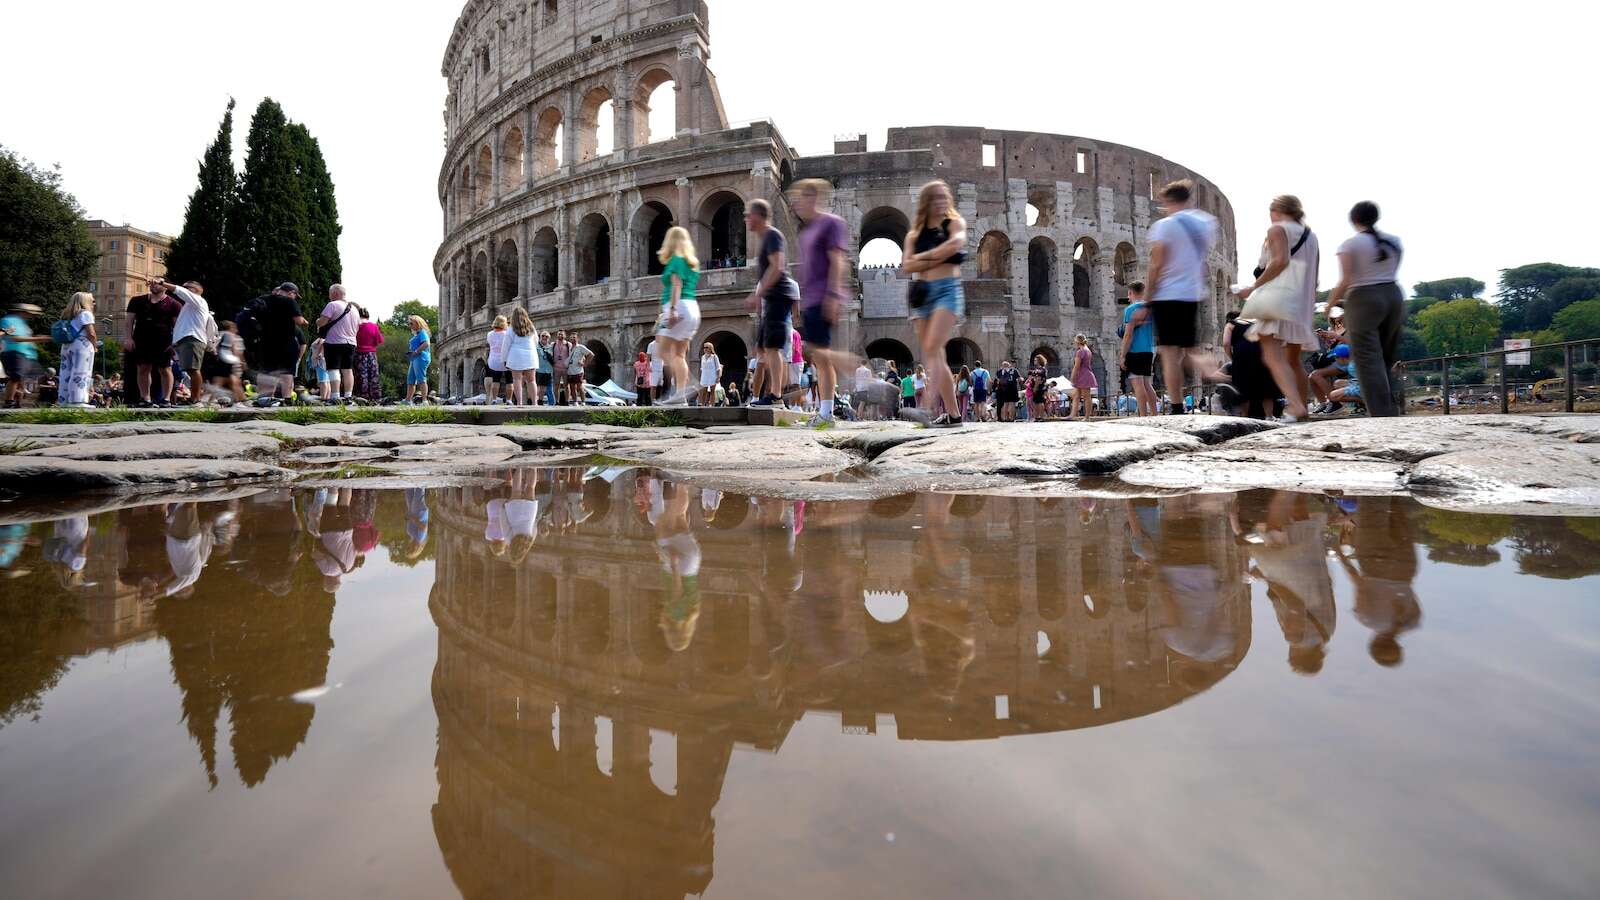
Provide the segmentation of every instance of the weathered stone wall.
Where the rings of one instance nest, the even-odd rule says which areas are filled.
[[[835,155],[801,159],[769,121],[730,128],[710,68],[708,9],[704,0],[539,0],[472,0],[458,22],[441,69],[451,85],[445,114],[446,154],[437,184],[445,234],[434,263],[439,289],[438,377],[447,396],[476,394],[487,350],[483,337],[494,317],[524,305],[542,330],[576,329],[598,356],[589,378],[628,381],[628,362],[651,338],[661,291],[653,255],[669,225],[688,227],[707,269],[701,284],[703,339],[715,342],[731,374],[753,344],[754,322],[742,303],[756,281],[740,217],[747,202],[760,196],[776,203],[779,227],[796,236],[781,192],[795,177],[823,177],[836,184],[835,210],[849,222],[857,248],[880,236],[902,244],[919,186],[936,177],[950,182],[969,226],[968,315],[948,353],[951,362],[1022,360],[1042,350],[1053,362],[1066,356],[1076,333],[1085,333],[1104,354],[1103,383],[1116,384],[1116,330],[1126,283],[1145,271],[1148,227],[1159,211],[1149,198],[1153,187],[1182,176],[1196,179],[1200,205],[1219,217],[1225,237],[1209,263],[1215,292],[1206,307],[1204,336],[1215,342],[1237,272],[1232,209],[1216,186],[1180,166],[1141,150],[1084,138],[955,127],[894,129],[885,151],[867,152],[865,139],[838,143]],[[837,339],[840,345],[881,359],[906,359],[916,350],[909,322],[866,309],[866,296],[893,296],[896,276],[880,271],[862,274]],[[674,89],[675,134],[649,134],[651,95],[668,82]],[[615,147],[598,146],[599,117],[609,111]]]

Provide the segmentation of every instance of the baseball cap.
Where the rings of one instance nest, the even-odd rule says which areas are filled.
[[[1349,346],[1341,344],[1333,350],[1333,355],[1337,358],[1349,358],[1351,354]]]
[[[299,287],[295,284],[291,282],[285,282],[277,288],[278,291],[285,292],[301,293]]]

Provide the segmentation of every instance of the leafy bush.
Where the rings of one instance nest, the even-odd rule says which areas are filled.
[[[1576,378],[1584,380],[1592,380],[1600,369],[1600,365],[1593,363],[1581,363],[1573,365],[1573,373]]]
[[[1452,371],[1451,378],[1453,384],[1462,385],[1481,385],[1487,382],[1487,374],[1484,369],[1477,367],[1467,367]]]

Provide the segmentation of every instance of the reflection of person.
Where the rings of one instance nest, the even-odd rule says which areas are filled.
[[[314,560],[323,577],[323,589],[330,594],[336,593],[344,577],[354,572],[362,562],[355,548],[354,522],[350,505],[350,490],[317,491],[320,514],[313,530],[317,537],[317,543],[313,551]]]
[[[212,534],[201,526],[198,505],[194,503],[177,504],[167,518],[166,554],[173,576],[159,591],[161,597],[188,597],[199,580],[213,549]]]
[[[928,687],[935,696],[948,703],[955,701],[967,670],[977,654],[976,625],[968,600],[971,594],[964,572],[962,550],[948,533],[950,511],[955,499],[954,494],[926,494],[918,499],[922,513],[923,528],[918,532],[908,610],[914,641],[920,652]]]
[[[659,623],[666,645],[675,652],[682,652],[692,644],[700,612],[700,596],[698,580],[702,556],[701,547],[692,532],[688,520],[690,489],[681,483],[662,488],[664,495],[662,513],[655,521],[656,551],[662,565],[662,580],[664,600]]]
[[[1158,630],[1169,649],[1199,663],[1219,663],[1229,658],[1238,645],[1237,623],[1223,596],[1224,579],[1219,567],[1228,559],[1226,553],[1214,553],[1206,531],[1210,520],[1194,497],[1176,497],[1160,501],[1160,528],[1156,535],[1158,567],[1155,579],[1156,613],[1163,623]]]
[[[425,489],[409,488],[405,490],[408,546],[405,554],[408,559],[417,560],[425,551],[428,540],[430,516]]]
[[[519,564],[525,561],[536,541],[540,504],[538,500],[519,497],[505,502],[504,507],[504,516],[509,539],[508,545],[511,563]]]
[[[1288,649],[1288,661],[1293,671],[1310,675],[1320,672],[1336,626],[1336,610],[1333,586],[1323,542],[1329,516],[1318,502],[1314,509],[1306,496],[1283,491],[1272,494],[1264,523],[1241,522],[1240,517],[1249,498],[1241,498],[1235,505],[1235,532],[1243,538],[1246,528],[1253,526],[1260,540],[1250,549],[1258,567],[1255,574],[1265,580]]]
[[[500,559],[506,555],[509,545],[509,527],[505,501],[501,499],[493,499],[486,504],[486,526],[484,538],[489,547],[491,555]]]
[[[44,544],[43,555],[46,559],[57,564],[62,584],[68,587],[77,587],[83,583],[83,573],[87,563],[87,545],[89,537],[89,522],[87,516],[74,516],[55,521],[52,525],[52,536]]]
[[[1419,626],[1423,617],[1413,586],[1418,570],[1416,543],[1407,499],[1392,497],[1373,497],[1354,500],[1355,508],[1350,514],[1338,557],[1355,585],[1355,617],[1374,632],[1368,650],[1375,662],[1386,667],[1397,667],[1403,660],[1403,649],[1398,641],[1400,635]]]

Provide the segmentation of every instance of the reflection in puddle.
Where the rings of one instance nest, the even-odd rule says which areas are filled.
[[[0,777],[26,777],[6,764],[6,741],[70,743],[71,729],[57,731],[51,707],[79,659],[161,638],[182,709],[142,710],[129,725],[153,729],[178,716],[204,775],[199,798],[175,788],[183,809],[202,810],[230,764],[239,784],[313,809],[329,799],[270,777],[275,767],[310,746],[315,766],[346,765],[378,749],[347,703],[372,704],[386,687],[333,673],[335,601],[427,605],[437,659],[399,658],[397,670],[431,672],[431,719],[380,740],[429,744],[437,786],[430,831],[448,876],[463,896],[681,896],[707,893],[728,867],[732,886],[761,860],[727,855],[764,827],[791,834],[781,803],[752,821],[746,799],[780,760],[799,763],[820,792],[834,779],[882,805],[904,804],[834,767],[863,751],[819,739],[807,719],[837,720],[836,736],[879,736],[870,756],[931,765],[893,748],[927,742],[960,749],[962,763],[938,777],[1006,781],[1039,764],[1026,747],[1085,747],[1044,738],[1138,720],[1153,722],[1201,694],[1231,698],[1194,714],[1248,722],[1254,705],[1309,704],[1323,695],[1302,676],[1358,681],[1403,665],[1425,623],[1418,578],[1425,566],[1492,568],[1500,591],[1528,576],[1569,580],[1600,572],[1600,532],[1592,520],[1465,516],[1425,509],[1400,498],[1339,499],[1270,492],[1117,501],[926,495],[857,502],[805,503],[745,497],[676,482],[645,470],[568,468],[507,471],[496,489],[244,492],[214,503],[150,503],[99,515],[0,525],[0,649],[8,660],[0,684]],[[817,872],[873,869],[859,854],[794,842],[779,846]],[[954,838],[943,855],[961,855],[963,823],[915,821],[897,827],[904,854],[931,829]],[[136,894],[193,893],[176,861]],[[1185,789],[1145,770],[1158,802],[1181,804]],[[967,815],[1007,830],[1007,808],[980,804]],[[737,749],[777,753],[735,779]],[[748,831],[717,835],[718,811],[730,807]],[[1128,760],[1144,752],[1144,731],[1119,731]],[[339,650],[362,654],[376,638],[354,631]],[[0,875],[30,876],[25,859],[7,853]],[[1261,641],[1272,664],[1238,674]],[[966,893],[955,884],[921,883],[917,893]],[[997,864],[975,855],[959,860],[975,872]],[[1431,666],[1462,665],[1435,646]],[[160,828],[182,832],[185,819],[162,815]],[[1061,874],[1045,863],[1036,874],[1054,884]],[[1109,892],[1138,894],[1136,878]]]

